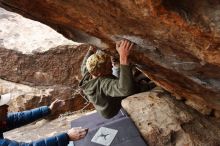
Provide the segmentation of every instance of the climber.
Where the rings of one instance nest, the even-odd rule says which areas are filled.
[[[123,40],[118,43],[120,47],[116,47],[119,54],[120,66],[120,74],[119,78],[115,77],[112,73],[112,66],[110,57],[104,53],[99,51],[96,52],[96,48],[90,47],[84,59],[81,67],[81,71],[83,78],[80,82],[79,86],[92,104],[93,104],[98,113],[102,115],[105,118],[111,118],[117,114],[121,108],[121,103],[122,99],[126,98],[126,97],[135,93],[135,89],[133,81],[133,78],[131,70],[128,59],[130,51],[134,44],[127,40]]]
[[[30,123],[48,115],[51,113],[52,114],[56,112],[62,106],[66,103],[62,100],[56,100],[52,102],[50,106],[44,106],[34,109],[27,111],[15,113],[8,113],[8,104],[11,98],[12,94],[8,93],[7,94],[1,95],[0,98],[0,146],[52,146],[67,146],[69,142],[69,141],[73,141],[78,140],[84,138],[87,133],[87,129],[86,129],[79,127],[74,128],[70,129],[67,133],[62,133],[57,135],[53,137],[42,139],[28,143],[18,142],[12,140],[6,139],[5,140],[2,133],[22,126]]]

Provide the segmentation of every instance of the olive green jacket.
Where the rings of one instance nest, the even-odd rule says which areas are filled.
[[[98,113],[99,113],[105,118],[111,118],[116,115],[119,111],[121,107],[121,100],[128,96],[133,94],[135,93],[133,79],[131,70],[129,65],[120,65],[120,75],[118,79],[114,76],[108,76],[100,77],[93,79],[86,68],[86,61],[89,56],[93,54],[92,51],[88,51],[87,54],[84,59],[81,68],[81,72],[83,76],[83,78],[80,83],[79,85],[89,100],[94,106]]]

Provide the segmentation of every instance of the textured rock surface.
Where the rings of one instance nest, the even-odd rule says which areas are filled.
[[[8,92],[12,93],[13,98],[10,103],[9,107],[9,111],[15,112],[18,111],[22,111],[32,109],[41,106],[50,105],[50,103],[57,99],[65,100],[65,106],[54,115],[59,115],[60,113],[77,111],[83,109],[93,109],[93,106],[84,99],[79,90],[76,88],[68,86],[57,86],[59,85],[51,86],[38,86],[32,87],[25,85],[14,83],[8,81],[0,80],[0,94],[8,93]]]
[[[83,58],[85,54],[88,49],[88,45],[82,45],[80,46],[61,46],[54,48],[52,48],[48,51],[40,53],[37,53],[29,55],[20,53],[13,50],[8,50],[4,48],[0,48],[0,78],[6,80],[24,84],[32,86],[41,86],[60,85],[77,86],[78,81],[80,77],[80,67]]]
[[[213,121],[202,115],[193,109],[192,109],[180,101],[177,101],[166,92],[158,88],[157,90],[156,88],[150,92],[146,92],[138,94],[131,96],[124,100],[122,104],[125,109],[133,120],[140,131],[145,140],[149,143],[150,146],[215,146],[220,145],[220,128],[219,123]]]
[[[100,47],[107,48],[113,52],[114,41],[122,38],[126,38],[134,42],[140,46],[131,54],[133,62],[138,64],[147,75],[158,84],[179,97],[191,99],[200,104],[205,104],[212,108],[220,110],[220,53],[219,49],[220,39],[220,4],[219,0],[206,0],[202,1],[192,0],[181,1],[169,0],[143,0],[103,1],[88,0],[73,1],[51,0],[44,1],[10,0],[0,0],[0,6],[21,14],[27,17],[44,23],[50,26],[67,37],[75,41],[88,42]],[[24,79],[29,81],[32,79]]]
[[[20,51],[23,53],[28,53],[28,54],[32,53],[32,51],[38,52],[42,52],[59,45],[70,45],[77,44],[67,39],[62,36],[62,35],[57,33],[56,31],[49,27],[41,23],[25,18],[20,15],[5,10],[1,8],[0,9],[0,47],[6,47],[4,48]]]
[[[79,93],[77,88],[78,78],[80,75],[79,66],[82,60],[83,54],[85,51],[85,45],[81,50],[75,46],[70,46],[71,44],[77,44],[63,37],[62,35],[57,33],[56,31],[41,23],[27,19],[15,13],[10,12],[0,8],[0,73],[0,77],[6,80],[0,80],[0,94],[13,91],[13,99],[10,105],[10,111],[20,111],[33,108],[44,105],[48,105],[57,98],[66,100],[66,106],[59,112],[71,111],[75,111],[80,109],[87,105],[86,101]],[[63,80],[68,79],[68,84]],[[51,47],[60,46],[55,49]],[[51,51],[46,52],[44,51],[51,49]],[[17,82],[22,84],[11,83],[13,82]],[[69,54],[67,53],[75,53],[75,55]],[[92,108],[90,104],[87,108]],[[39,54],[36,52],[44,52]],[[67,46],[61,46],[62,45],[69,45]],[[12,82],[4,81],[8,80]]]
[[[207,106],[203,104],[202,106],[201,104],[194,102],[196,101],[188,100],[184,103],[190,106],[195,109],[201,113],[205,115],[210,115],[212,111],[213,110],[207,107]]]
[[[10,111],[20,111],[33,108],[44,105],[48,105],[57,98],[66,100],[66,105],[60,112],[62,113],[66,111],[75,111],[80,109],[87,105],[86,101],[79,93],[77,88],[80,75],[79,67],[81,63],[83,56],[87,49],[86,45],[78,47],[73,45],[66,45],[69,44],[77,44],[65,38],[49,27],[38,22],[27,19],[17,14],[9,12],[0,8],[0,78],[5,79],[0,81],[0,94],[9,92],[11,91],[16,92],[10,106]],[[90,104],[86,109],[93,108]],[[20,84],[12,83],[13,82],[21,83]],[[52,49],[55,46],[60,46]],[[3,80],[13,81],[9,82]],[[50,51],[45,52],[46,50]]]
[[[78,87],[79,78],[81,77],[80,72],[80,65],[85,54],[88,48],[88,45],[83,45],[79,46],[61,46],[53,48],[46,52],[30,54],[23,54],[19,52],[12,50],[8,50],[4,48],[0,48],[0,78],[5,79],[0,81],[0,94],[10,92],[10,91],[18,93],[14,98],[11,104],[10,109],[12,111],[20,111],[33,108],[44,105],[48,105],[57,98],[66,100],[65,108],[62,109],[61,112],[70,111],[75,111],[84,108],[86,105],[86,109],[90,109],[94,107],[87,103],[85,99],[82,96]]]

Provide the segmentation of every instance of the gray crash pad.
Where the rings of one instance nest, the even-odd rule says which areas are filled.
[[[100,128],[100,127],[104,127],[112,129],[117,130],[117,133],[112,142],[110,146],[147,146],[133,122],[126,114],[125,112],[119,112],[116,116],[110,119],[105,119],[101,117],[98,113],[94,113],[90,115],[86,116],[84,116],[71,122],[71,127],[82,127],[89,128],[89,130],[87,136],[83,139],[78,141],[74,141],[74,146],[103,146],[100,144],[96,144],[98,143],[91,142],[94,136]]]

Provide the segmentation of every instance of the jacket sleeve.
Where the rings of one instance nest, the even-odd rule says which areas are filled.
[[[101,82],[102,90],[105,94],[105,95],[113,97],[125,97],[131,95],[135,93],[135,89],[134,84],[132,73],[129,65],[120,65],[120,74],[118,79],[106,79]]]
[[[7,126],[8,124],[6,131],[28,124],[34,121],[50,114],[50,110],[49,107],[45,106],[42,106],[42,107],[34,109],[27,111],[20,112],[14,113],[9,113],[7,119]]]
[[[42,139],[28,143],[18,142],[7,139],[0,139],[0,146],[67,146],[69,142],[69,138],[67,134],[68,133],[61,133],[63,134],[56,135],[56,136],[43,139]]]
[[[86,67],[86,62],[89,57],[93,54],[94,54],[94,52],[90,50],[88,50],[87,54],[85,56],[81,65],[81,75],[84,76],[88,71]]]

